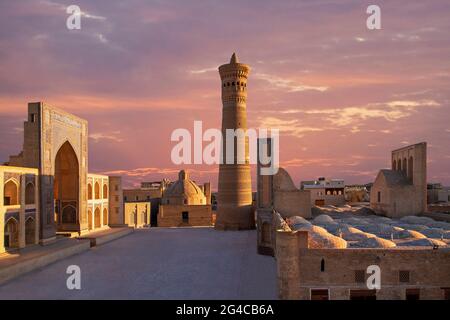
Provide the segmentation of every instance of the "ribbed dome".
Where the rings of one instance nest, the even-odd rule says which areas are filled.
[[[435,246],[433,245],[442,246],[446,246],[446,243],[439,240],[426,238],[424,239],[417,239],[401,243],[397,246],[403,246],[408,247],[408,246],[412,247],[419,246]]]
[[[377,237],[371,237],[364,239],[351,245],[352,247],[365,248],[391,248],[396,247],[395,243],[391,241]]]
[[[340,249],[347,248],[347,242],[343,239],[338,237],[331,234],[325,229],[317,226],[311,225],[305,225],[302,227],[295,230],[308,231],[309,235],[309,244],[310,248],[317,248]]]
[[[206,204],[206,198],[202,190],[196,183],[189,179],[189,174],[185,169],[179,172],[179,180],[173,183],[165,190],[162,201],[163,204],[176,204],[197,205]]]

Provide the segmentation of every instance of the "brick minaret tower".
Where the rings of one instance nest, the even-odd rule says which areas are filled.
[[[219,167],[218,194],[218,209],[215,227],[221,230],[242,230],[254,228],[255,222],[252,205],[252,198],[251,179],[249,157],[248,138],[245,138],[245,163],[237,163],[238,147],[235,145],[234,159],[233,164],[226,163],[226,129],[240,129],[247,130],[246,100],[247,98],[247,80],[250,69],[248,65],[240,64],[235,54],[233,54],[229,63],[219,67],[219,71],[221,79],[223,108],[222,111],[222,132],[223,136],[222,155],[223,163]]]

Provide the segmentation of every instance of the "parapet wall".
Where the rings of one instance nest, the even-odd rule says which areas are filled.
[[[356,274],[359,270],[364,272],[366,279],[369,275],[366,272],[368,266],[373,265],[379,266],[381,271],[381,289],[376,292],[377,299],[405,299],[405,291],[409,288],[420,289],[420,299],[444,299],[444,293],[443,288],[450,288],[450,249],[444,248],[435,250],[428,248],[361,249],[357,248],[335,249],[308,249],[308,231],[278,231],[276,235],[276,248],[275,253],[277,262],[279,299],[304,299],[309,300],[311,289],[323,288],[328,289],[330,299],[349,299],[350,290],[368,289],[365,282],[356,282]],[[408,281],[404,282],[400,281],[400,271],[408,273]]]

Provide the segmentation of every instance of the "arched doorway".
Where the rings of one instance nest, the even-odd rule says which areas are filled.
[[[25,239],[26,245],[30,245],[35,243],[35,220],[31,217],[30,217],[26,220],[25,227]]]
[[[100,199],[100,187],[97,181],[95,184],[95,199]]]
[[[104,226],[108,225],[108,212],[106,208],[104,208],[103,211],[103,224]]]
[[[29,205],[30,204],[34,204],[35,202],[35,191],[34,184],[31,182],[30,182],[26,185],[25,194],[25,204]]]
[[[94,228],[100,228],[101,226],[101,218],[100,209],[98,207],[95,209],[94,216]]]
[[[58,231],[69,230],[78,230],[79,228],[78,224],[79,196],[79,165],[76,153],[68,141],[66,141],[61,147],[57,153],[55,160],[54,194],[55,206],[55,222]]]
[[[75,224],[76,222],[76,209],[75,207],[71,205],[68,205],[64,207],[62,211],[62,219],[61,219],[63,224]]]
[[[93,222],[92,211],[90,210],[88,210],[88,230],[92,230],[93,228]]]
[[[88,186],[88,200],[92,200],[93,198],[92,184],[89,183]]]
[[[104,184],[103,187],[103,199],[107,199],[108,197],[108,188],[106,184]]]
[[[4,204],[5,206],[12,205],[18,205],[19,203],[19,190],[18,183],[15,182],[15,180],[11,179],[5,183],[4,188]]]
[[[412,182],[413,180],[413,169],[414,163],[413,158],[411,155],[408,161],[408,176],[411,180]]]
[[[19,245],[19,226],[17,220],[13,218],[10,218],[5,225],[4,234],[4,247],[7,248],[17,248]]]

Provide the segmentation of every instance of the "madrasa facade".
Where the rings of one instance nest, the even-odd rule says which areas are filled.
[[[122,201],[117,195],[119,190],[122,190],[120,177],[109,177],[104,175],[90,174],[88,170],[88,125],[87,121],[64,111],[50,106],[42,102],[28,103],[28,117],[24,124],[24,136],[23,149],[18,155],[10,156],[9,161],[0,167],[0,200],[0,233],[0,253],[12,249],[25,247],[29,245],[51,243],[59,235],[81,235],[106,228],[110,225],[119,225],[124,223]],[[111,192],[116,196],[110,197]]]

